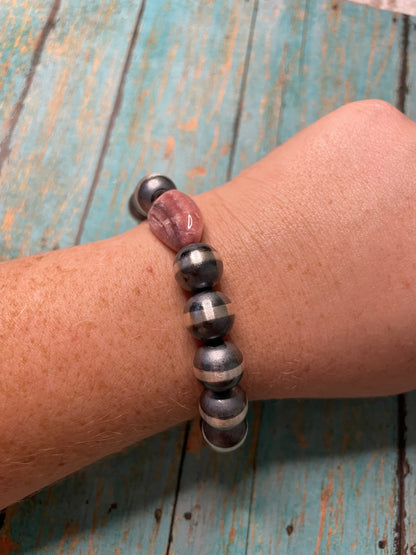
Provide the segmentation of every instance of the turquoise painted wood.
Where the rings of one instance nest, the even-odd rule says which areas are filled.
[[[0,81],[1,85],[0,92],[0,144],[4,140],[7,134],[8,127],[18,100],[23,97],[29,76],[28,70],[35,64],[33,58],[37,43],[42,39],[42,31],[45,27],[53,4],[52,0],[47,1],[23,0],[17,7],[18,2],[4,2],[0,4]],[[50,28],[46,28],[43,35],[48,34]]]
[[[46,34],[43,48],[10,142],[11,152],[4,164],[0,180],[0,218],[1,256],[5,258],[110,236],[134,225],[125,208],[134,181],[149,170],[167,172],[190,194],[219,185],[304,126],[347,100],[377,96],[397,103],[405,19],[344,2],[270,0],[209,2],[155,0],[142,5],[125,1],[55,2],[11,2],[0,6],[0,16],[12,18],[13,24],[2,28],[10,64],[0,85],[0,136],[4,138],[12,109],[25,87],[21,76],[26,74],[36,46],[35,40],[51,16],[55,24]],[[202,449],[196,422],[187,436],[184,427],[175,428],[87,468],[7,509],[0,530],[0,553],[165,553],[226,553],[397,553],[396,525],[400,498],[407,508],[401,542],[409,548],[415,544],[415,511],[413,397],[409,394],[407,452],[409,467],[402,492],[396,473],[398,435],[396,398],[348,401],[279,401],[254,405],[249,441],[242,451],[224,459]],[[415,117],[415,21],[409,18],[407,95],[405,108]],[[24,42],[29,50],[10,49],[14,36]]]
[[[397,406],[395,400],[376,400],[332,401],[284,401],[269,403],[265,406],[259,430],[255,478],[248,542],[250,553],[306,553],[310,554],[339,553],[379,553],[379,544],[384,545],[382,553],[394,553],[395,530],[398,487],[396,478],[397,448]]]
[[[409,17],[407,27],[408,34],[407,45],[407,70],[405,96],[405,113],[414,121],[416,121],[416,96],[414,88],[414,84],[416,81],[416,17]]]
[[[122,104],[113,128],[107,152],[81,240],[85,242],[107,237],[130,228],[135,222],[124,214],[128,199],[139,178],[153,171],[169,174],[181,190],[194,194],[226,182],[229,156],[249,35],[253,3],[236,0],[224,2],[195,2],[191,0],[180,0],[173,2],[147,2],[137,44],[132,54],[131,65],[125,79]]]
[[[49,4],[53,27],[47,34],[24,104],[10,140],[11,151],[3,164],[1,175],[2,198],[7,194],[7,212],[5,202],[0,208],[0,218],[2,234],[1,255],[5,258],[72,245],[88,195],[117,91],[129,42],[133,33],[140,5],[126,1],[96,0],[89,2],[75,2],[56,0]],[[17,2],[9,17],[18,21],[36,22],[38,18]],[[15,62],[16,76],[31,70],[25,56],[20,66]],[[39,33],[36,25],[31,35]],[[32,51],[37,45],[33,40]]]
[[[247,534],[251,511],[251,495],[254,476],[254,458],[256,450],[257,434],[261,405],[257,403],[251,410],[248,419],[250,432],[247,441],[241,449],[226,456],[214,453],[202,447],[199,425],[196,421],[191,429],[186,448],[186,455],[183,467],[181,483],[172,530],[171,554],[197,553],[201,555],[228,554],[238,555],[245,552],[247,543]]]
[[[236,175],[243,168],[257,160],[298,131],[344,103],[360,99],[378,97],[394,103],[400,71],[400,58],[403,24],[402,18],[394,18],[391,12],[384,12],[345,2],[291,1],[287,0],[278,3],[264,0],[260,3],[241,118],[241,125],[232,173]]]
[[[55,485],[43,490],[8,509],[3,529],[0,533],[0,555],[12,553],[48,553],[52,554],[93,553],[164,553],[169,532],[175,498],[178,467],[181,456],[181,445],[184,439],[183,426],[146,440],[120,454],[109,457],[100,462],[70,476]]]

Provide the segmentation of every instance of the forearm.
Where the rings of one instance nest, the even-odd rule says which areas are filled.
[[[0,415],[2,432],[0,439],[0,508],[77,469],[138,440],[193,416],[197,407],[198,385],[191,372],[193,343],[180,319],[184,296],[173,278],[171,253],[155,240],[145,224],[127,233],[105,241],[0,264],[1,346]]]
[[[197,343],[185,328],[182,311],[188,295],[177,285],[173,273],[174,254],[151,234],[146,222],[127,233],[107,240],[21,259],[0,263],[1,360],[0,365],[0,509],[45,486],[99,459],[144,438],[195,416],[201,387],[193,375],[192,362]],[[197,198],[206,223],[204,240],[216,247],[224,259],[225,273],[220,287],[228,296],[246,299],[247,275],[241,280],[241,265],[250,262],[248,244],[246,253],[238,247],[237,229],[229,227],[225,220],[226,210],[212,191]],[[230,336],[243,351],[246,332],[252,340],[266,335],[250,313],[256,307],[243,304],[237,308],[236,321]],[[252,377],[247,374],[242,381],[250,398],[266,395],[258,367],[263,347],[256,339],[247,362],[254,361]]]

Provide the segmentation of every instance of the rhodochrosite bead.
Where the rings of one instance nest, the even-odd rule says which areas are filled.
[[[177,190],[173,189],[165,192],[154,201],[148,213],[148,221],[151,229],[156,237],[173,250],[178,251],[183,247],[191,243],[199,243],[201,239],[203,228],[203,221],[201,213],[195,202],[187,195]]]

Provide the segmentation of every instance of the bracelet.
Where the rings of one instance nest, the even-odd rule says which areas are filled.
[[[203,343],[196,351],[193,363],[194,374],[204,387],[199,402],[199,408],[202,436],[210,447],[219,452],[231,452],[244,443],[248,429],[246,416],[249,405],[244,390],[237,385],[243,375],[243,357],[238,347],[223,338],[232,327],[235,317],[230,300],[222,292],[212,289],[220,280],[223,270],[223,262],[214,248],[201,242],[203,223],[201,212],[191,197],[180,191],[168,177],[158,174],[150,174],[140,181],[130,199],[130,207],[133,215],[141,219],[148,217],[149,226],[156,237],[177,253],[174,262],[175,279],[183,289],[192,293],[184,308],[185,325],[192,335]]]

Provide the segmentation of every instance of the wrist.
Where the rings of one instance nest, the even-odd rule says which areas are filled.
[[[224,271],[219,288],[232,300],[235,311],[235,320],[232,328],[227,337],[242,351],[244,358],[244,373],[241,383],[250,400],[256,400],[284,396],[292,387],[291,382],[287,388],[281,384],[282,374],[277,371],[278,365],[284,364],[285,350],[283,346],[285,339],[281,324],[282,286],[279,279],[279,270],[274,263],[274,258],[265,261],[263,247],[268,247],[263,239],[266,227],[259,233],[257,220],[253,216],[251,197],[247,195],[240,178],[228,184],[200,195],[195,199],[203,214],[205,224],[203,241],[216,248],[223,261]],[[257,186],[250,182],[251,188]]]

